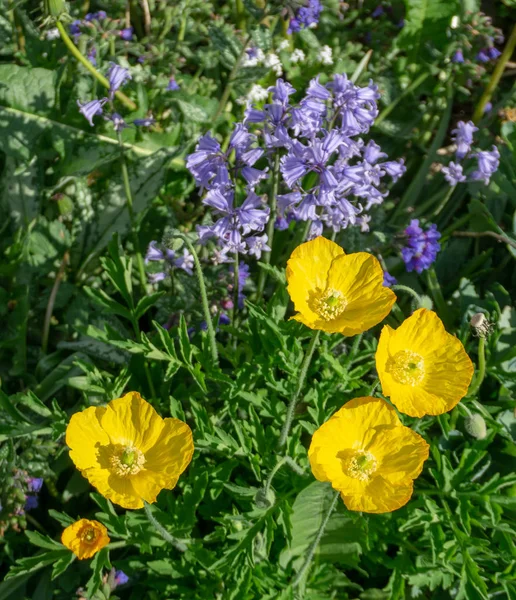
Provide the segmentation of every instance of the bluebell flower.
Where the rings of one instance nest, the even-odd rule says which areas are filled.
[[[43,478],[39,478],[31,477],[28,481],[28,491],[37,493],[41,490],[43,483]]]
[[[158,273],[147,274],[149,281],[151,284],[155,284],[161,281],[162,281],[168,277],[168,274],[165,272],[156,272]]]
[[[455,143],[457,147],[456,151],[456,155],[458,159],[464,158],[470,150],[473,142],[473,135],[478,129],[473,123],[472,121],[467,122],[459,121],[456,127],[452,132],[452,139]]]
[[[498,49],[494,47],[491,47],[487,49],[487,53],[488,57],[492,60],[496,60],[501,54],[501,53]]]
[[[405,230],[407,238],[406,245],[402,250],[402,257],[405,263],[408,273],[415,270],[418,274],[427,269],[433,264],[440,249],[440,245],[438,242],[441,236],[435,224],[430,224],[426,231],[421,228],[418,219],[414,219]]]
[[[483,48],[477,53],[476,58],[477,61],[482,63],[486,63],[490,61],[490,57],[486,49]]]
[[[193,275],[194,259],[193,255],[184,247],[182,256],[179,257],[174,260],[174,265],[178,268],[183,269],[188,275]]]
[[[393,276],[387,271],[384,271],[384,275],[383,284],[386,287],[391,287],[397,283],[397,279]]]
[[[297,11],[294,17],[290,19],[289,26],[287,32],[289,34],[299,31],[304,28],[308,28],[312,27],[318,23],[323,7],[319,0],[309,0],[305,6],[301,6]]]
[[[463,173],[463,169],[462,165],[450,161],[449,166],[441,168],[446,180],[449,184],[453,186],[458,184],[458,183],[466,181],[466,177]]]
[[[110,92],[109,97],[113,100],[114,93],[121,87],[129,80],[133,78],[132,77],[128,69],[124,68],[120,66],[115,63],[110,63],[110,68],[108,69],[107,76],[109,81],[110,87]]]
[[[126,41],[131,41],[133,36],[133,29],[132,27],[128,27],[121,30],[120,30],[119,34],[121,38],[122,39]]]
[[[262,252],[267,252],[272,250],[267,244],[268,238],[266,234],[262,234],[261,236],[251,236],[246,239],[246,242],[248,246],[248,253],[253,256],[254,256],[259,260],[261,257]]]
[[[102,115],[103,111],[103,107],[108,100],[106,97],[100,100],[96,99],[86,103],[82,103],[77,99],[77,103],[79,107],[79,112],[81,112],[90,124],[92,126],[94,125],[93,121],[93,117],[97,115]]]
[[[29,511],[37,508],[39,504],[39,502],[37,496],[31,495],[27,495],[26,498],[25,507],[25,511]]]
[[[158,248],[158,241],[151,241],[148,247],[144,262],[147,264],[151,261],[158,261],[165,260],[166,258],[165,254],[162,250]]]
[[[494,145],[491,151],[479,151],[473,155],[477,160],[478,164],[478,168],[471,175],[471,179],[477,181],[484,181],[485,185],[488,185],[491,177],[497,170],[499,166],[500,153]]]
[[[329,83],[327,87],[333,92],[333,104],[336,115],[340,116],[341,124],[341,129],[344,134],[350,136],[368,132],[378,114],[377,100],[380,96],[375,85],[371,81],[367,87],[359,87],[349,80],[346,75],[336,74],[332,82]]]
[[[148,127],[154,124],[157,121],[152,117],[145,117],[147,118],[138,119],[134,119],[133,122],[134,125],[140,127]]]
[[[461,49],[457,49],[459,50],[456,50],[451,59],[452,62],[455,63],[459,64],[464,63],[464,58],[463,53]]]
[[[176,81],[173,75],[169,80],[168,84],[166,88],[167,91],[176,91],[180,90],[180,86],[179,85]]]
[[[120,132],[121,131],[129,126],[120,114],[115,112],[107,118],[113,123],[113,127],[116,132]]]
[[[87,57],[90,63],[95,66],[97,65],[96,56],[97,52],[95,47],[93,46],[92,46],[87,55]]]
[[[121,570],[116,570],[115,575],[115,584],[118,586],[126,584],[129,580],[129,577]]]
[[[75,20],[70,24],[69,29],[70,33],[76,38],[82,34],[81,29],[82,21],[80,20]]]

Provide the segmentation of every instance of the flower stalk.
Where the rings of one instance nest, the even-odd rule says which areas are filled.
[[[80,51],[70,38],[62,22],[59,21],[55,24],[63,41],[74,57],[99,81],[102,85],[108,89],[110,88],[110,84],[107,78],[100,74],[85,56]],[[118,90],[115,93],[116,97],[130,110],[133,111],[137,109],[137,105],[124,94]]]
[[[409,294],[413,297],[417,304],[419,308],[422,308],[424,303],[420,295],[414,290],[411,287],[400,284],[395,284],[390,288],[394,291],[403,291]]]
[[[148,519],[151,524],[157,532],[165,541],[169,543],[179,551],[184,553],[187,549],[186,543],[185,544],[174,537],[159,523],[152,513],[149,503],[145,502],[144,507],[145,512]]]
[[[329,520],[334,510],[340,494],[339,492],[335,492],[330,505],[318,530],[315,538],[309,548],[307,554],[305,561],[298,572],[292,583],[293,588],[297,587],[300,583],[311,565],[315,553],[323,535]]]
[[[486,370],[485,347],[485,337],[479,337],[478,354],[478,369],[476,374],[475,379],[470,388],[468,395],[473,396],[477,394],[485,377]]]
[[[295,409],[299,399],[314,352],[319,340],[320,334],[320,330],[315,330],[312,337],[310,344],[305,354],[301,368],[298,381],[295,392],[288,406],[286,419],[280,435],[279,446],[282,447],[286,444],[292,424]]]
[[[181,239],[186,245],[194,259],[194,263],[200,291],[204,315],[207,326],[208,334],[210,341],[210,347],[213,361],[215,365],[218,365],[218,353],[217,349],[215,331],[209,307],[204,277],[198,255],[193,245],[186,235],[180,233],[176,233],[175,236]]]

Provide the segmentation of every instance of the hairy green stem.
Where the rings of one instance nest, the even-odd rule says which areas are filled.
[[[316,347],[318,343],[320,335],[320,330],[315,330],[303,360],[296,389],[287,409],[286,419],[282,429],[279,442],[280,448],[286,444],[292,424],[295,409],[297,405],[299,397],[303,388],[307,373],[309,367]]]
[[[233,293],[232,323],[233,327],[236,327],[236,321],[238,308],[239,292],[239,256],[238,252],[235,252],[234,268]]]
[[[209,307],[205,282],[204,277],[198,255],[193,245],[186,235],[179,233],[174,234],[184,241],[194,259],[195,269],[198,281],[206,324],[210,341],[210,347],[213,361],[215,365],[218,365],[218,353],[217,349],[215,331]]]
[[[398,291],[403,291],[409,294],[415,299],[418,304],[418,307],[422,307],[423,303],[422,299],[417,292],[408,286],[407,286],[400,284],[396,284],[392,285],[391,289],[395,291],[400,290]]]
[[[106,88],[109,89],[110,87],[109,81],[104,76],[100,74],[84,55],[80,51],[75,45],[69,37],[63,24],[59,20],[56,25],[63,41],[74,57]],[[129,109],[133,111],[137,109],[137,105],[119,90],[115,92],[116,97]]]
[[[263,262],[266,264],[270,264],[271,258],[277,209],[277,197],[279,182],[279,176],[280,156],[278,151],[276,153],[269,194],[269,201],[270,213],[266,233],[268,238],[267,242],[271,250],[265,253],[264,254]],[[267,273],[263,268],[260,273],[257,289],[257,296],[256,301],[259,302],[262,298],[267,277]]]
[[[181,552],[185,552],[187,548],[186,544],[178,540],[169,533],[157,520],[152,514],[151,508],[149,503],[145,502],[144,507],[145,512],[149,521],[153,526],[157,532],[165,541],[169,543]]]
[[[335,492],[332,501],[317,533],[315,538],[309,548],[304,562],[297,574],[292,583],[293,588],[297,587],[302,580],[305,574],[311,565],[313,558],[324,532],[330,518],[335,508],[340,492]]]
[[[145,273],[143,258],[140,249],[139,241],[135,225],[132,191],[131,191],[129,175],[125,155],[124,148],[121,137],[121,131],[117,132],[121,158],[121,167],[124,190],[126,198],[126,202],[130,220],[131,231],[137,263],[140,282],[143,292],[147,294],[147,279]]]
[[[512,30],[511,34],[491,76],[491,78],[478,103],[475,109],[472,119],[476,125],[482,118],[486,104],[489,102],[493,94],[496,89],[504,71],[507,63],[510,59],[516,46],[516,24]]]
[[[468,396],[473,396],[477,394],[483,381],[485,377],[486,368],[485,349],[485,337],[479,337],[478,354],[478,369],[474,381],[471,386],[468,392]]]

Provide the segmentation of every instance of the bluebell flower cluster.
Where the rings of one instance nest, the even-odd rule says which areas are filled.
[[[452,161],[446,166],[441,169],[448,183],[453,186],[466,181],[483,181],[487,186],[491,177],[498,169],[500,155],[498,149],[493,145],[492,150],[472,152],[472,148],[474,141],[474,133],[479,130],[471,121],[467,122],[460,121],[452,132],[452,138],[456,146],[456,161]],[[464,166],[462,162],[467,159],[476,159],[477,167],[470,171],[467,176],[464,172]]]
[[[214,220],[213,225],[199,225],[197,229],[201,243],[214,239],[221,248],[218,257],[218,262],[228,262],[232,259],[227,255],[237,253],[250,254],[260,258],[262,251],[268,251],[267,236],[263,232],[268,220],[270,211],[263,198],[256,194],[255,189],[260,182],[268,177],[267,169],[261,170],[254,167],[255,163],[264,155],[264,150],[257,147],[257,138],[241,123],[237,123],[229,141],[227,150],[223,151],[219,142],[208,133],[199,140],[194,153],[188,156],[186,165],[194,177],[199,187],[207,192],[203,200],[204,204],[212,209]],[[240,175],[245,182],[245,200],[239,205],[235,199],[235,182],[230,175]]]
[[[301,31],[301,29],[308,28],[315,26],[319,21],[323,6],[319,0],[308,0],[306,4],[298,9],[294,17],[290,19],[289,26],[287,32],[289,34]]]
[[[420,225],[418,219],[413,219],[405,230],[406,240],[406,244],[402,251],[402,256],[408,272],[416,271],[418,274],[427,269],[433,264],[440,249],[440,245],[438,241],[441,236],[435,224],[430,224],[425,232]],[[384,284],[394,279],[389,274],[384,274]]]
[[[163,270],[153,273],[147,275],[151,283],[157,283],[169,277],[174,267],[184,270],[189,275],[193,275],[194,261],[193,255],[185,247],[180,255],[168,248],[161,248],[157,241],[151,241],[148,247],[144,262],[147,264],[150,262],[160,262]]]
[[[73,38],[78,38],[82,33],[81,26],[90,26],[96,22],[100,23],[107,18],[107,13],[104,11],[98,11],[98,12],[86,14],[83,20],[75,20],[70,24],[69,29],[70,33],[75,37]]]
[[[295,93],[294,87],[280,79],[269,90],[272,94],[272,101],[261,110],[248,106],[244,123],[262,124],[264,141],[269,153],[277,149],[287,150],[281,160],[281,173],[289,192],[278,196],[279,218],[278,226],[283,229],[290,219],[311,222],[310,238],[319,235],[325,226],[337,232],[349,225],[360,224],[360,215],[374,205],[382,203],[388,192],[381,190],[382,179],[388,175],[394,183],[405,171],[403,160],[387,161],[387,156],[374,141],[365,142],[360,136],[368,132],[378,114],[377,101],[380,95],[372,81],[365,87],[357,86],[344,75],[337,74],[331,82],[323,86],[317,77],[310,82],[305,96],[297,105],[291,105],[289,97]]]

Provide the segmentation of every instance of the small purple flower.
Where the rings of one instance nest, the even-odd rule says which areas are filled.
[[[454,63],[459,64],[464,63],[464,58],[463,53],[461,49],[459,49],[458,48],[452,57],[451,61]]]
[[[154,124],[157,121],[152,117],[145,117],[147,118],[137,119],[133,120],[133,124],[136,126],[141,127],[148,127]]]
[[[384,14],[384,10],[382,6],[383,5],[378,5],[372,13],[372,15],[371,13],[372,18],[377,18]]]
[[[37,493],[41,490],[43,483],[43,478],[37,478],[33,477],[28,479],[28,490],[31,492]]]
[[[169,80],[168,84],[166,88],[167,91],[176,91],[180,90],[180,86],[179,85],[176,81],[173,75]]]
[[[86,103],[82,103],[77,99],[77,103],[79,107],[79,112],[81,112],[90,124],[92,126],[94,126],[93,119],[94,116],[102,114],[104,104],[109,100],[106,98],[99,100],[96,99]]]
[[[484,114],[488,113],[492,110],[493,106],[491,102],[487,102],[484,107],[483,112]]]
[[[323,6],[319,0],[308,0],[307,4],[299,8],[294,18],[291,18],[287,32],[289,34],[299,31],[304,28],[309,28],[315,26],[319,21],[321,11],[322,13]]]
[[[440,245],[438,242],[441,236],[435,224],[430,224],[425,232],[419,225],[419,220],[415,218],[405,230],[407,238],[406,245],[402,250],[402,257],[405,263],[408,273],[415,270],[418,274],[427,269],[433,264],[440,249]]]
[[[393,276],[387,271],[384,271],[384,273],[383,286],[387,287],[391,287],[397,283],[397,279]]]
[[[160,261],[166,259],[164,252],[157,247],[157,241],[151,241],[148,247],[144,262],[147,264],[151,261]]]
[[[248,251],[250,255],[255,256],[259,260],[261,257],[262,252],[270,252],[271,250],[267,243],[268,242],[268,238],[266,234],[259,236],[253,236],[246,239],[248,246]]]
[[[114,63],[110,63],[110,67],[107,73],[108,78],[110,86],[110,98],[113,99],[114,93],[121,87],[129,80],[133,78],[132,77],[128,69],[126,69]]]
[[[116,586],[124,585],[125,584],[129,581],[129,577],[121,570],[116,570],[114,579]]]
[[[450,162],[448,166],[441,168],[447,182],[452,186],[457,185],[458,183],[466,181],[466,177],[463,173],[463,166],[457,163]]]
[[[77,37],[81,35],[81,29],[82,21],[80,20],[75,20],[70,24],[69,29],[70,33],[74,36]]]
[[[133,29],[132,27],[128,27],[121,30],[120,30],[119,34],[121,38],[125,41],[131,41],[133,36]]]
[[[39,502],[37,496],[31,495],[27,495],[26,498],[25,507],[25,511],[29,511],[37,508],[39,504]]]
[[[148,278],[150,283],[155,284],[166,279],[168,275],[167,274],[166,272],[157,272],[159,273],[148,274]]]
[[[491,151],[479,151],[473,156],[477,159],[478,167],[471,175],[471,179],[477,181],[484,181],[485,185],[488,185],[491,177],[497,170],[499,166],[499,162],[500,154],[497,148],[493,146]]]
[[[90,63],[95,66],[97,65],[96,56],[97,52],[95,47],[93,45],[87,55],[87,57]]]
[[[183,270],[190,275],[193,275],[194,259],[193,255],[185,248],[183,251],[183,255],[176,259],[175,258],[174,265],[178,268]]]
[[[501,54],[501,53],[498,49],[494,47],[491,47],[487,49],[487,53],[488,57],[492,60],[496,60]]]
[[[487,49],[481,49],[478,53],[476,57],[477,62],[486,63],[490,61],[490,57],[488,53],[487,54]]]
[[[459,160],[465,157],[470,150],[473,142],[473,135],[478,129],[473,123],[472,121],[467,122],[459,121],[456,127],[452,132],[452,139],[455,143],[457,147],[456,151],[456,155]]]
[[[114,130],[117,132],[119,132],[128,127],[129,127],[123,118],[119,113],[113,113],[108,119],[112,121]]]

